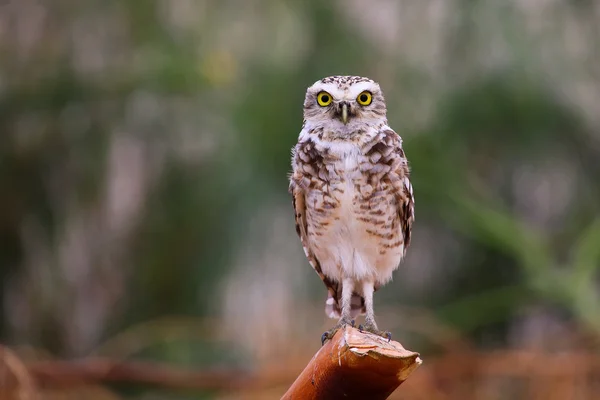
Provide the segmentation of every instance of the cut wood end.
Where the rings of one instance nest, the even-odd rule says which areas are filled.
[[[338,344],[338,348],[345,346],[351,352],[360,357],[367,356],[382,363],[387,367],[392,368],[399,368],[396,375],[401,382],[405,380],[412,372],[422,364],[419,353],[405,349],[402,344],[396,341],[389,340],[378,335],[356,329],[347,325],[339,334],[343,336],[339,341],[334,337],[332,342]]]
[[[418,358],[419,354],[415,352],[405,349],[399,342],[390,340],[368,332],[360,331],[347,325],[342,332],[343,336],[343,341],[340,341],[340,345],[347,345],[351,351],[357,354],[367,354],[370,352],[386,357],[397,358]]]
[[[390,394],[422,363],[418,353],[405,349],[398,341],[389,341],[385,338],[347,326],[338,331],[335,336],[318,351],[282,399],[306,398],[310,399],[345,398],[349,399],[358,398],[385,399]]]

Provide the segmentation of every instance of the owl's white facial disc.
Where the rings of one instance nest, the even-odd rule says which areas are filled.
[[[351,134],[361,127],[378,125],[386,122],[386,106],[382,91],[377,83],[368,78],[353,76],[333,76],[319,80],[307,89],[304,105],[304,118],[307,124],[317,127],[321,127],[340,135]],[[324,99],[328,101],[319,101]]]

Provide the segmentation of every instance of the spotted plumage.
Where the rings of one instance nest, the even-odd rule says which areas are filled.
[[[392,278],[410,243],[411,228],[414,217],[414,201],[407,160],[402,147],[402,139],[387,125],[385,100],[378,84],[368,78],[353,76],[332,76],[318,81],[307,89],[304,105],[304,124],[297,143],[293,150],[290,185],[295,213],[297,232],[301,239],[307,258],[328,289],[326,312],[331,317],[340,318],[339,323],[324,336],[331,337],[338,328],[351,322],[360,312],[365,313],[365,329],[380,334],[388,334],[378,330],[373,313],[373,292]]]

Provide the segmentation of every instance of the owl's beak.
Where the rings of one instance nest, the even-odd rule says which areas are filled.
[[[342,114],[341,112],[342,122],[345,124],[347,124],[348,120],[348,104],[344,102],[342,105]]]

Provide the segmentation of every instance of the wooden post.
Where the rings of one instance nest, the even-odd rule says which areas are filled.
[[[315,355],[282,398],[282,400],[369,399],[375,400],[385,399],[422,363],[418,353],[406,350],[400,343],[393,341],[388,342],[387,339],[347,326],[338,331],[331,341],[327,342]]]

